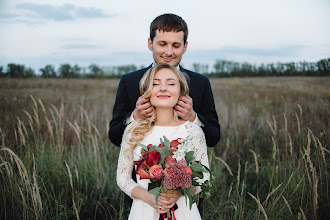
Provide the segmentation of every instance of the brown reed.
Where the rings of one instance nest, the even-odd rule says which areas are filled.
[[[72,191],[72,198],[73,208],[75,212],[77,220],[81,219],[79,218],[79,214],[75,203],[74,194],[74,190],[73,186],[72,175],[70,171],[69,167],[66,161],[65,160],[66,169],[67,167],[70,183],[70,184]]]
[[[224,165],[227,169],[227,170],[232,177],[233,175],[233,174],[228,164],[223,160],[219,157],[215,156],[216,159],[222,162],[223,165],[224,163]]]
[[[258,157],[255,152],[251,149],[248,150],[253,154],[256,167],[256,173],[258,176],[259,171],[258,158],[257,160]]]
[[[285,196],[282,195],[282,198],[286,205],[291,215],[293,216],[293,214],[290,206],[288,202],[285,197]]]
[[[251,193],[247,192],[256,202],[259,208],[262,212],[266,220],[268,220],[268,217],[264,208],[260,202],[260,200],[258,200],[255,196],[254,197]]]

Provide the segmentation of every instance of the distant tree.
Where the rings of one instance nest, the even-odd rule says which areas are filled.
[[[199,63],[193,63],[193,71],[199,73],[201,72],[201,64]]]
[[[50,65],[46,65],[44,68],[40,68],[39,70],[41,73],[41,77],[48,78],[55,78],[56,76],[56,72],[54,66]]]
[[[322,76],[329,76],[330,74],[330,58],[326,59],[323,59],[317,62],[318,72],[319,75]]]
[[[114,71],[114,74],[120,76],[130,72],[132,72],[136,70],[137,70],[136,66],[132,64],[128,65],[117,66]]]
[[[0,66],[0,78],[5,77],[5,71],[4,73],[3,68],[4,67]]]
[[[73,68],[70,64],[61,64],[58,71],[60,77],[63,78],[78,78],[80,77],[79,73],[80,69],[76,64]],[[78,69],[79,68],[79,72]]]
[[[240,66],[241,70],[240,71],[242,76],[250,76],[254,75],[254,69],[253,65],[249,64],[251,63],[243,62]]]
[[[11,63],[10,62],[7,66],[7,68],[6,75],[12,78],[23,77],[24,77],[24,74],[25,66],[23,65]]]
[[[213,66],[214,70],[217,75],[221,74],[224,75],[229,75],[228,68],[227,70],[228,64],[231,61],[223,60],[216,60]]]
[[[76,64],[75,64],[72,69],[73,76],[76,78],[80,78],[81,76],[81,68]]]
[[[35,73],[35,71],[31,68],[26,68],[24,71],[24,77],[27,78],[31,78],[36,76]]]
[[[89,73],[92,78],[104,78],[104,72],[100,67],[95,64],[91,64],[88,68],[89,69]]]

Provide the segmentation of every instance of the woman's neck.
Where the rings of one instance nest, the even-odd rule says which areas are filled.
[[[175,120],[174,117],[174,109],[172,108],[157,108],[155,109],[157,117],[155,123],[156,126],[176,126],[181,124],[182,123],[178,120]]]

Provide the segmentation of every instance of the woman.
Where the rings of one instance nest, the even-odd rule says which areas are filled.
[[[158,146],[162,137],[165,136],[171,141],[179,138],[186,138],[189,134],[192,138],[192,144],[191,148],[197,161],[208,167],[207,147],[204,134],[201,128],[197,125],[191,122],[183,120],[177,117],[174,107],[178,101],[179,97],[188,95],[188,85],[184,75],[177,69],[165,63],[154,64],[154,67],[147,71],[140,82],[140,92],[143,98],[149,98],[154,109],[152,117],[128,125],[124,133],[122,141],[117,170],[117,184],[125,193],[133,199],[130,215],[128,219],[135,219],[158,220],[160,215],[171,209],[176,203],[178,207],[175,211],[175,216],[178,220],[187,219],[192,220],[201,218],[197,207],[195,203],[189,210],[189,201],[187,204],[183,195],[178,198],[171,196],[179,193],[176,191],[171,191],[161,194],[158,199],[158,205],[156,204],[155,195],[148,192],[148,184],[151,180],[145,179],[140,180],[139,176],[137,176],[137,182],[134,182],[131,176],[133,165],[133,161],[137,161],[141,156],[141,147],[137,145],[137,142],[147,145],[152,144]],[[192,194],[200,192],[200,187],[194,187]],[[204,181],[209,178],[209,175],[204,175]]]

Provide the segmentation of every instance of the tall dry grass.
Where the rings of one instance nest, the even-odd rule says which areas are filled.
[[[215,177],[212,198],[203,201],[202,215],[204,219],[323,219],[330,215],[328,208],[330,204],[329,191],[329,98],[326,94],[330,84],[328,78],[278,78],[240,79],[211,79],[212,86],[222,131],[222,141],[214,148],[209,148],[209,157],[212,171]],[[2,79],[0,90],[1,101],[0,116],[0,184],[0,219],[126,219],[130,207],[124,202],[124,197],[116,185],[115,178],[116,165],[119,149],[110,143],[107,136],[108,126],[118,81],[76,80],[14,80]],[[50,94],[50,88],[56,92]]]

